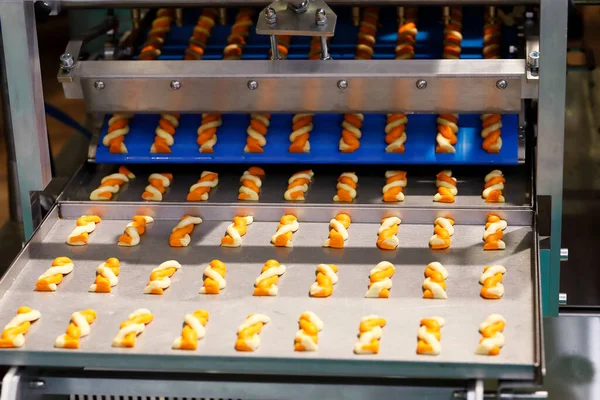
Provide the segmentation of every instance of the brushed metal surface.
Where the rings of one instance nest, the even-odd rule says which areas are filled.
[[[268,240],[278,226],[276,222],[254,222],[239,249],[225,249],[217,246],[229,221],[207,221],[195,228],[190,248],[169,248],[167,237],[176,221],[158,220],[147,231],[138,247],[123,249],[115,244],[127,220],[103,220],[91,235],[87,246],[71,247],[63,243],[75,220],[56,220],[52,218],[47,221],[50,230],[41,241],[34,241],[0,286],[10,286],[0,301],[0,321],[8,321],[18,306],[25,305],[41,310],[42,318],[31,327],[24,349],[2,351],[3,359],[12,364],[202,371],[305,374],[317,375],[458,377],[471,376],[510,379],[533,379],[536,364],[534,322],[540,316],[535,312],[533,238],[531,226],[510,226],[504,235],[508,250],[501,252],[483,252],[481,237],[484,227],[457,225],[450,250],[432,252],[427,245],[433,226],[402,224],[398,236],[402,246],[396,251],[384,252],[374,246],[378,224],[355,223],[350,226],[347,247],[342,250],[323,249],[321,245],[328,232],[327,223],[300,222],[293,249],[274,248]],[[183,315],[198,308],[206,308],[211,314],[206,336],[195,353],[171,350],[170,345],[181,329]],[[478,325],[489,313],[500,312],[507,318],[506,345],[499,357],[477,356],[474,351],[479,339]],[[99,316],[78,352],[52,348],[55,338],[65,330],[72,312],[89,307],[96,309]],[[352,353],[360,317],[376,313],[388,319],[378,356],[357,356]],[[292,351],[298,315],[305,310],[316,311],[325,323],[318,353],[303,354]],[[149,308],[156,317],[139,338],[135,349],[113,349],[110,343],[127,314],[139,307]],[[447,323],[442,332],[442,353],[438,358],[415,355],[416,335],[420,318],[432,315],[445,316]],[[273,320],[262,330],[260,350],[252,354],[237,353],[233,348],[236,329],[248,313],[267,313]],[[364,299],[369,269],[381,260],[390,260],[397,267],[391,299]],[[275,258],[289,267],[280,281],[280,294],[273,298],[251,297],[253,282],[268,258]],[[442,262],[449,271],[447,302],[422,299],[421,287],[425,265],[434,260]],[[36,280],[56,256],[70,256],[76,267],[55,293],[40,293],[32,291]],[[487,301],[480,298],[478,279],[484,265],[502,263],[508,270],[505,279],[506,295],[501,301]],[[176,259],[183,265],[163,297],[142,295],[151,269],[166,259]],[[228,286],[219,297],[198,295],[204,267],[213,257],[223,260],[228,266]],[[109,257],[118,257],[122,264],[119,284],[111,294],[88,293],[87,288],[93,282],[97,265]],[[339,278],[333,296],[327,299],[308,298],[308,290],[314,279],[316,264],[326,262],[340,266]]]
[[[190,112],[313,112],[317,113],[338,112],[500,112],[518,112],[521,108],[521,87],[525,72],[525,60],[331,60],[325,61],[303,60],[287,60],[283,62],[261,61],[190,61],[183,63],[176,61],[84,61],[78,62],[71,72],[73,82],[62,85],[81,85],[88,110],[101,112],[124,111],[153,112],[159,111]],[[416,79],[427,79],[427,90],[420,90],[415,86]],[[170,90],[170,82],[175,79],[183,85],[179,91]],[[495,83],[500,79],[507,80],[508,86],[503,90],[498,90]],[[260,87],[256,90],[247,90],[248,80],[255,80]],[[337,86],[338,80],[347,80],[348,88],[341,91]],[[101,80],[105,86],[103,90],[96,90],[93,84]],[[211,96],[198,96],[197,93],[211,93]]]

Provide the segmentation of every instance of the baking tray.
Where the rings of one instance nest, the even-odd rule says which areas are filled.
[[[396,377],[452,378],[462,379],[466,377],[532,380],[540,363],[539,298],[534,233],[531,226],[510,226],[505,233],[506,250],[501,252],[483,252],[481,238],[483,226],[457,225],[451,249],[433,252],[427,245],[433,225],[401,224],[399,233],[400,249],[388,252],[379,250],[374,246],[378,224],[353,223],[349,229],[350,237],[344,250],[321,248],[329,228],[326,221],[310,223],[300,221],[300,229],[294,236],[292,249],[275,248],[268,242],[278,223],[258,221],[251,225],[241,248],[225,249],[217,246],[229,221],[206,221],[195,228],[189,248],[169,248],[167,238],[176,221],[157,219],[142,238],[140,246],[132,248],[117,247],[116,242],[128,220],[103,220],[91,235],[87,247],[70,247],[63,243],[76,221],[59,219],[59,211],[56,207],[0,283],[0,322],[7,323],[19,306],[27,305],[41,311],[42,318],[31,327],[23,349],[1,351],[5,364],[96,368],[234,373]],[[478,325],[489,313],[501,313],[507,318],[506,345],[498,357],[477,356],[474,352],[479,339]],[[80,350],[59,350],[53,348],[54,339],[66,329],[72,312],[91,307],[99,313],[90,335],[82,340]],[[184,314],[205,307],[211,314],[205,338],[194,352],[171,350],[171,342],[180,334]],[[141,306],[150,309],[156,317],[131,349],[115,349],[109,345],[126,315]],[[358,356],[352,353],[361,317],[375,313],[387,319],[379,355]],[[292,349],[299,314],[307,310],[316,312],[325,323],[317,353],[297,353]],[[445,317],[447,322],[442,331],[442,354],[438,357],[415,355],[416,337],[420,318],[434,315]],[[260,349],[254,353],[237,353],[233,347],[237,327],[249,313],[265,313],[273,320],[262,331]],[[289,267],[280,281],[280,294],[274,298],[252,297],[252,285],[264,262],[273,257]],[[369,269],[382,260],[392,261],[397,268],[390,299],[364,299]],[[54,294],[33,292],[35,281],[56,256],[70,256],[76,267]],[[442,262],[449,271],[447,302],[422,299],[421,286],[425,266],[432,261]],[[505,297],[497,302],[480,299],[478,279],[485,265],[497,263],[507,266]],[[163,296],[142,295],[151,269],[166,259],[177,259],[184,267],[174,275],[172,285]],[[318,263],[334,263],[340,267],[339,280],[332,297],[325,299],[309,298],[308,293]],[[228,264],[227,287],[220,296],[205,296],[198,294],[205,265],[216,257]],[[94,279],[96,266],[110,257],[121,259],[119,283],[111,294],[88,293],[87,289]]]
[[[336,191],[336,181],[340,173],[347,171],[355,171],[359,177],[357,198],[351,206],[368,206],[399,209],[426,207],[439,210],[459,208],[480,209],[510,209],[531,207],[531,196],[530,179],[526,176],[529,172],[525,166],[501,168],[507,180],[504,192],[506,203],[487,204],[481,196],[483,190],[485,174],[489,173],[494,167],[473,168],[457,166],[452,168],[453,174],[458,180],[458,193],[455,203],[449,204],[433,202],[433,197],[437,191],[435,184],[435,176],[444,167],[406,166],[394,166],[387,169],[403,169],[407,171],[408,182],[405,192],[405,202],[393,203],[383,203],[382,198],[382,189],[385,184],[385,168],[380,166],[312,166],[315,175],[306,195],[306,202],[285,202],[285,204],[327,205],[333,204],[332,199]],[[305,166],[268,165],[264,166],[266,173],[258,202],[238,201],[239,179],[247,166],[209,165],[204,166],[194,165],[181,166],[175,165],[138,165],[129,167],[136,175],[135,179],[124,185],[111,201],[102,203],[125,202],[140,202],[143,191],[148,184],[148,175],[157,172],[169,172],[174,174],[172,185],[163,198],[163,203],[184,203],[189,206],[195,204],[201,207],[212,204],[265,205],[282,203],[288,180],[292,174],[306,168]],[[74,176],[60,200],[67,202],[87,202],[91,192],[99,186],[103,177],[118,170],[117,165],[101,165],[87,164]],[[189,203],[186,199],[189,189],[199,178],[203,169],[219,173],[219,185],[210,192],[209,200],[205,202]]]

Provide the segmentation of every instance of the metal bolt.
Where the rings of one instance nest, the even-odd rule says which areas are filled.
[[[277,19],[276,10],[272,7],[267,7],[265,11],[265,17],[266,21],[270,24],[274,24],[275,23]]]
[[[252,90],[256,90],[258,87],[258,82],[254,80],[249,80],[247,84],[248,89]]]
[[[539,59],[540,55],[538,51],[532,51],[528,54],[527,61],[527,65],[532,69],[537,70],[539,67]]]
[[[100,81],[96,81],[94,84],[95,89],[99,90],[103,90],[105,87],[105,86],[104,82]]]
[[[317,9],[315,16],[317,26],[322,26],[326,24],[327,22],[327,18],[325,10],[322,8]]]
[[[337,86],[340,90],[344,90],[348,88],[348,82],[345,80],[341,80],[337,82]]]
[[[416,87],[420,90],[422,90],[426,88],[427,86],[428,85],[426,80],[421,79],[416,82]]]
[[[45,386],[45,382],[42,380],[33,380],[28,383],[29,388],[34,389],[40,389],[44,387]]]
[[[181,88],[181,84],[180,81],[174,80],[170,82],[170,87],[174,90],[179,90]]]
[[[305,12],[308,8],[308,0],[297,1],[297,0],[296,1],[289,3],[294,11],[297,13],[301,13]]]
[[[60,56],[60,68],[67,71],[73,68],[74,64],[74,60],[71,54],[67,53],[65,53]]]
[[[502,79],[496,82],[496,87],[501,90],[503,90],[507,88],[508,84],[506,80]]]
[[[565,293],[559,293],[559,305],[567,305],[567,294]]]

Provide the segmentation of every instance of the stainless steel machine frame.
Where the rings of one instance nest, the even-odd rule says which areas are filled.
[[[306,63],[301,61],[257,62],[251,71],[235,62],[211,62],[209,67],[193,61],[175,69],[170,61],[154,61],[143,68],[126,61],[117,61],[99,69],[91,62],[77,62],[74,68],[60,77],[68,97],[85,99],[90,112],[129,111],[190,111],[186,95],[201,87],[210,89],[211,84],[218,81],[222,93],[236,93],[204,104],[193,103],[194,111],[201,107],[208,111],[412,111],[416,112],[483,111],[510,112],[521,111],[524,98],[537,100],[537,141],[534,170],[534,202],[539,238],[538,247],[542,270],[544,315],[558,315],[560,261],[566,57],[567,0],[513,1],[489,1],[457,0],[462,4],[539,4],[539,76],[530,75],[525,60],[480,61],[423,61],[416,63],[370,61],[367,74],[360,62],[328,61]],[[36,225],[31,213],[32,193],[44,189],[51,179],[33,0],[0,0],[0,11],[5,87],[4,95],[17,161],[20,199],[27,238],[32,235]],[[4,381],[2,396],[27,392],[27,398],[34,398],[33,390],[47,387],[43,394],[63,394],[74,388],[85,389],[97,384],[121,385],[126,394],[140,387],[141,378],[134,375],[119,378],[113,375],[73,376],[56,380],[51,372],[46,372],[42,381],[37,371],[12,369]],[[257,398],[275,398],[281,389],[299,398],[307,393],[298,384],[247,383],[215,382],[212,376],[201,382],[214,397],[240,397],[241,392]],[[376,386],[313,385],[326,397],[370,394],[392,395],[405,388],[378,381]],[[63,7],[136,7],[164,4],[156,0],[66,0],[52,5]],[[170,2],[170,6],[229,5],[266,5],[265,1],[186,0]],[[147,374],[148,385],[141,394],[156,395],[163,391],[160,381]],[[483,385],[478,379],[463,394],[468,398],[483,398]],[[377,1],[329,0],[328,4],[398,4],[394,0]],[[392,95],[397,89],[411,94],[413,100],[410,105]],[[198,382],[188,382],[182,376],[180,389],[198,390]],[[136,101],[122,102],[124,90],[136,92]],[[256,100],[261,90],[269,90],[271,100],[262,102]],[[451,108],[431,100],[441,97],[450,98]],[[416,88],[417,79],[425,79],[428,83],[426,90]],[[160,103],[153,102],[151,93],[159,93],[163,96]],[[170,82],[180,80],[180,90],[171,90]],[[321,98],[323,102],[303,103],[306,98]],[[258,82],[258,90],[250,90],[248,81]],[[291,90],[299,94],[293,98],[284,94]],[[415,0],[405,0],[402,4],[420,4]],[[436,0],[427,4],[443,4],[447,2]],[[378,101],[363,102],[370,96]],[[165,109],[164,103],[170,104],[173,109]]]

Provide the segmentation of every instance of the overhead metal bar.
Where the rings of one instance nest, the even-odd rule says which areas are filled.
[[[288,60],[284,62],[260,61],[120,61],[103,62],[91,61],[78,62],[68,74],[58,74],[68,98],[85,98],[89,111],[109,112],[120,111],[149,112],[165,111],[182,112],[311,112],[319,113],[336,112],[489,112],[506,113],[519,111],[521,107],[521,93],[525,78],[525,60],[430,60],[324,61]]]
[[[167,4],[162,0],[65,0],[58,3],[63,8],[114,8],[147,7],[163,7]],[[258,6],[263,7],[269,4],[271,1],[259,0],[173,0],[168,2],[169,7],[187,7],[210,6],[218,7],[237,6]],[[362,5],[366,6],[379,5],[390,5],[395,6],[400,4],[405,5],[413,4],[420,5],[424,4],[422,0],[377,0],[373,1],[367,0],[328,0],[327,3],[331,5],[351,5],[355,6]],[[453,0],[452,4],[497,5],[510,5],[539,4],[540,0]],[[448,0],[428,0],[428,5],[448,5]]]

